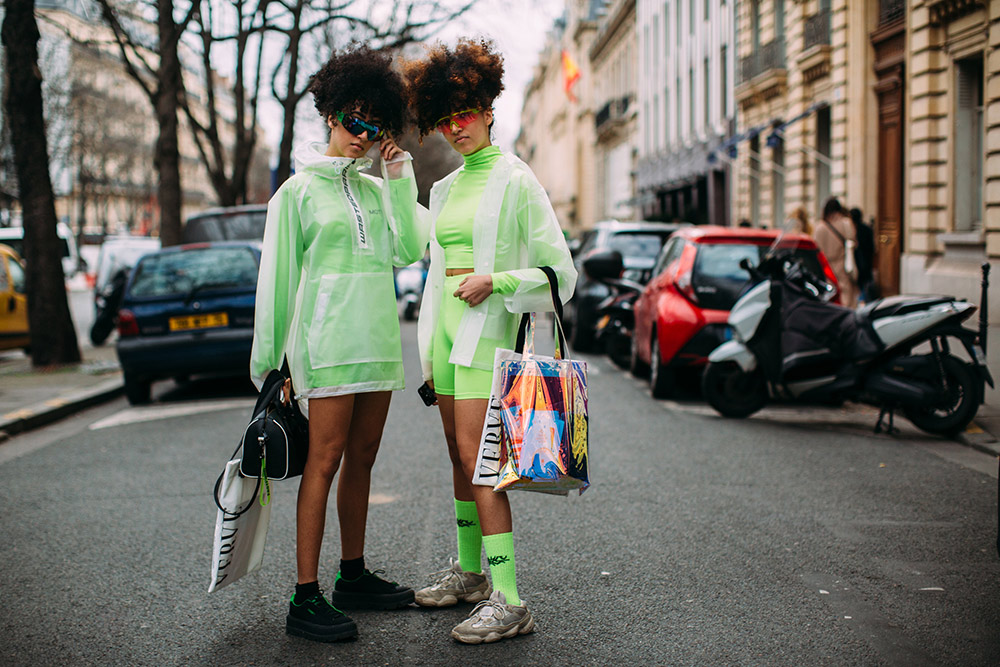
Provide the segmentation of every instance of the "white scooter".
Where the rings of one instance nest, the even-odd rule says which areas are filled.
[[[734,338],[713,350],[701,381],[705,398],[723,416],[738,418],[747,417],[777,399],[836,405],[846,400],[874,405],[882,410],[874,431],[896,432],[892,422],[894,411],[900,409],[916,426],[930,433],[951,436],[967,428],[984,399],[984,383],[994,384],[985,363],[987,321],[985,312],[988,265],[984,265],[981,318],[978,332],[960,326],[977,308],[967,302],[950,297],[896,296],[882,299],[856,310],[828,303],[834,292],[833,286],[810,274],[787,252],[769,253],[756,268],[744,260],[740,263],[756,283],[733,305],[728,320]],[[969,363],[951,353],[950,341],[955,339],[970,357]]]

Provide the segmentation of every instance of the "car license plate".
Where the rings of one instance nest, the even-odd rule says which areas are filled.
[[[169,323],[169,327],[170,331],[179,331],[228,326],[228,314],[224,312],[219,313],[210,313],[170,318]]]

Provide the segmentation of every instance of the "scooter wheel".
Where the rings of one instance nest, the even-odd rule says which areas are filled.
[[[980,382],[973,367],[954,356],[947,356],[942,361],[948,389],[940,404],[934,408],[920,409],[909,409],[905,411],[905,416],[919,428],[929,433],[951,437],[965,430],[976,414],[980,401]]]
[[[742,370],[739,365],[733,362],[710,363],[706,366],[702,379],[703,396],[712,407],[725,417],[734,418],[745,418],[765,407],[768,395],[763,373],[759,367],[748,373]]]

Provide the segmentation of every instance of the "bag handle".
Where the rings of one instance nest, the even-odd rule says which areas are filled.
[[[225,467],[217,480],[214,487],[213,498],[218,509],[230,520],[240,517],[252,508],[257,499],[261,481],[260,477],[258,477],[254,492],[249,502],[243,509],[235,511],[228,510],[223,507],[219,498],[219,493],[222,481],[225,474]],[[242,447],[242,443],[240,443],[229,460],[233,460]]]
[[[559,297],[557,277],[553,269],[548,266],[543,266],[539,269],[544,273],[548,280],[556,318],[555,325],[557,342],[556,357],[563,358],[567,349],[565,338],[561,323],[563,312],[562,304]],[[523,354],[528,331],[532,327],[530,313],[523,313],[518,329],[518,333],[514,350],[519,354]]]

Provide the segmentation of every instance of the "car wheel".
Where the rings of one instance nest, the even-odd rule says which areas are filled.
[[[674,393],[675,378],[674,373],[666,368],[661,358],[658,337],[655,331],[652,338],[650,364],[650,376],[649,380],[651,393],[654,398],[663,399],[671,397]]]
[[[650,370],[649,365],[642,361],[639,355],[638,344],[638,337],[634,332],[631,340],[629,366],[630,373],[635,377],[640,378],[644,378],[648,377]]]
[[[151,382],[127,373],[124,378],[124,386],[126,397],[130,405],[136,405],[148,403],[150,401],[151,387]]]

